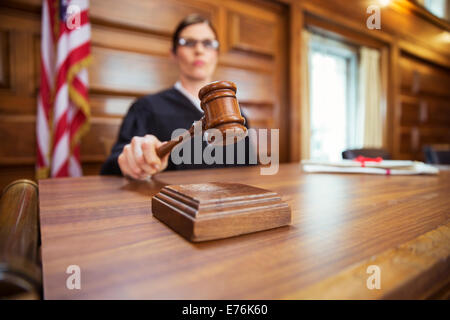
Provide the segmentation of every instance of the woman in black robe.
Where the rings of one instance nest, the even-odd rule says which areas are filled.
[[[229,166],[237,165],[237,154],[236,145],[230,145],[234,150],[234,162],[227,165],[225,160],[228,147],[223,149],[223,161],[213,164],[206,164],[202,159],[201,163],[194,164],[194,152],[191,152],[192,156],[190,163],[175,164],[170,158],[170,154],[161,159],[156,154],[156,150],[163,142],[171,139],[173,131],[180,128],[189,129],[195,121],[199,120],[203,115],[198,96],[198,92],[202,87],[210,82],[218,61],[218,49],[219,45],[216,32],[209,20],[197,15],[191,15],[184,19],[177,27],[173,36],[171,55],[179,70],[179,79],[173,87],[155,94],[145,96],[136,100],[130,108],[122,123],[117,141],[113,147],[110,155],[102,167],[101,174],[120,174],[137,179],[143,179],[163,170],[196,169]],[[248,136],[245,140],[245,161],[244,165],[249,163],[249,144]],[[206,146],[206,142],[202,141],[202,151]],[[191,146],[193,151],[193,140]]]

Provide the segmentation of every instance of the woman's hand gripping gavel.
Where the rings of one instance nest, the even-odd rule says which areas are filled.
[[[202,108],[205,113],[201,120],[203,131],[213,128],[219,130],[222,134],[223,142],[227,142],[226,135],[232,132],[234,137],[233,141],[236,142],[246,136],[247,130],[244,125],[245,120],[241,115],[239,105],[236,96],[236,87],[233,82],[225,81],[217,81],[209,84],[202,88],[199,93]],[[165,169],[168,164],[168,159],[170,152],[175,146],[186,138],[182,136],[167,142],[162,142],[152,135],[147,135],[143,137],[133,137],[130,144],[127,144],[124,148],[118,159],[118,163],[122,173],[135,179],[145,179],[152,175]],[[192,126],[186,136],[194,136],[194,126]],[[209,144],[215,141],[208,141]]]
[[[162,157],[158,156],[156,151],[163,143],[154,136],[149,134],[143,137],[136,136],[132,138],[131,142],[124,147],[122,152],[118,158],[118,163],[123,175],[131,177],[135,179],[145,179],[152,175],[165,169],[168,164],[169,153]]]

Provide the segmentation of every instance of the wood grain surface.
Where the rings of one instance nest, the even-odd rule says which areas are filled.
[[[397,247],[385,251],[326,279],[285,297],[287,299],[357,299],[361,298],[374,299],[384,298],[389,299],[434,298],[434,294],[446,288],[445,294],[442,298],[448,299],[450,291],[448,287],[450,283],[450,222],[422,235]],[[379,288],[375,287],[374,279],[368,279],[374,272],[374,266],[378,268]],[[367,290],[370,284],[371,289]]]
[[[340,273],[355,265],[449,223],[450,217],[450,171],[442,171],[436,176],[380,176],[341,174],[302,174],[299,164],[285,164],[274,176],[261,176],[259,167],[176,172],[166,172],[158,175],[150,182],[134,182],[118,177],[93,177],[41,180],[39,184],[44,292],[45,299],[277,299],[296,296],[299,291]],[[166,184],[198,183],[214,181],[244,183],[277,192],[292,208],[292,225],[232,238],[191,244],[151,215],[151,198]],[[66,289],[66,270],[69,265],[78,265],[81,270],[81,290]],[[431,267],[427,270],[433,283],[447,280],[436,278]],[[389,287],[381,286],[380,296],[389,296],[391,292]],[[371,298],[373,294],[367,288],[367,295],[363,290],[356,298]],[[382,276],[390,273],[389,269],[383,271]]]

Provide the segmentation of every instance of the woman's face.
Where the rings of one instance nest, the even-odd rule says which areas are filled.
[[[177,46],[176,52],[173,56],[177,64],[181,74],[184,77],[194,81],[210,81],[216,67],[218,59],[218,50],[213,48],[206,48],[201,41],[206,40],[216,40],[215,35],[211,28],[205,23],[199,23],[188,26],[181,31],[179,38],[187,40],[197,40],[195,47],[184,46],[180,45]]]

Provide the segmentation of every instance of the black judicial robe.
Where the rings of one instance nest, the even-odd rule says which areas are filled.
[[[130,143],[131,139],[135,136],[144,136],[147,134],[151,134],[157,137],[160,141],[166,141],[170,140],[174,130],[180,128],[189,129],[195,121],[199,120],[204,114],[194,106],[191,101],[175,88],[171,88],[155,94],[148,95],[138,99],[133,103],[123,121],[119,133],[117,141],[113,147],[110,155],[102,166],[101,171],[101,175],[122,175],[118,162],[118,157],[126,144]],[[167,170],[198,169],[237,166],[236,145],[231,145],[234,150],[234,164],[226,164],[226,151],[228,147],[223,147],[223,164],[206,164],[202,158],[202,164],[194,164],[194,146],[192,138],[191,140],[191,154],[192,158],[190,164],[183,163],[178,165],[173,163],[170,156]],[[245,164],[239,165],[249,165],[249,155],[250,149],[249,138],[245,137]],[[202,146],[202,152],[207,144],[204,140]],[[248,129],[247,118],[246,125]]]

